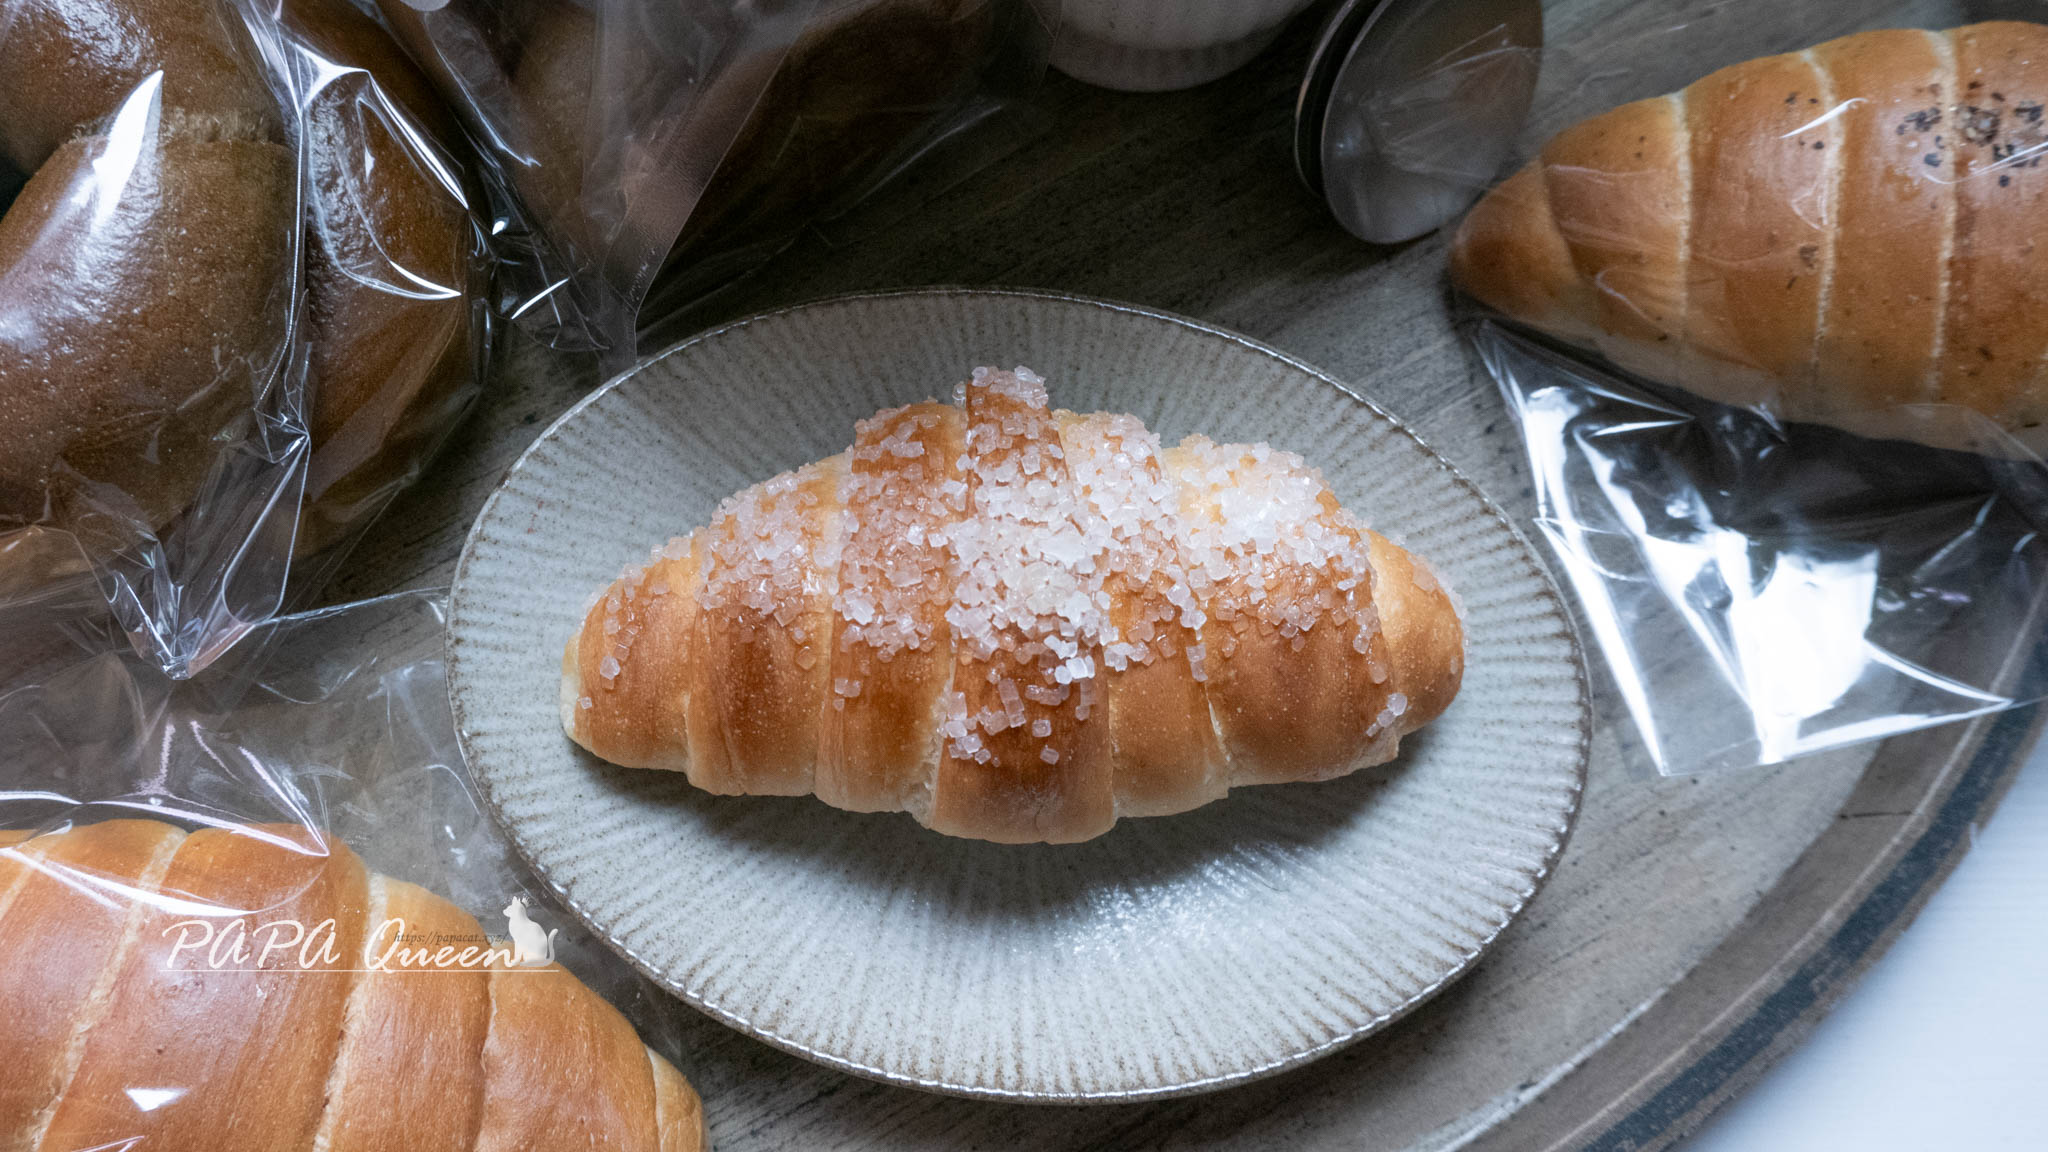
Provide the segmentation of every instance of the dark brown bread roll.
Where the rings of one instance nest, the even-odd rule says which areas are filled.
[[[298,551],[311,552],[345,534],[413,474],[458,414],[473,381],[473,235],[457,170],[441,151],[456,135],[429,86],[380,28],[347,0],[292,0],[278,14],[296,43],[326,58],[294,124],[306,155],[304,281],[291,275],[299,193],[285,125],[234,12],[210,0],[148,6],[135,0],[21,0],[0,40],[0,151],[32,176],[0,227],[0,529],[38,522],[76,529],[85,510],[98,507],[158,529],[190,505],[225,441],[235,436],[281,361],[295,284],[304,283],[312,456]]]
[[[288,26],[334,66],[305,101],[302,125],[309,142],[307,298],[312,390],[309,418],[313,450],[297,551],[305,555],[335,542],[413,475],[458,415],[473,378],[471,292],[473,239],[458,170],[429,155],[455,139],[455,130],[424,79],[376,24],[343,0],[296,0],[284,10]]]
[[[844,204],[976,87],[979,65],[1002,34],[1001,5],[985,0],[853,0],[819,6],[786,52],[734,53],[693,97],[697,109],[739,110],[744,119],[736,125],[714,114],[682,126],[702,139],[681,138],[671,149],[674,156],[719,157],[714,169],[689,173],[702,187],[683,187],[664,160],[629,154],[622,162],[625,199],[650,218],[680,217],[681,231],[663,257],[666,269],[685,269],[665,291],[697,292],[762,258],[808,222]],[[588,110],[599,54],[598,17],[570,0],[526,0],[530,30],[513,74],[514,89],[532,121],[536,165],[522,172],[522,193],[577,244],[595,251],[602,239],[581,234],[584,167],[590,155]]]
[[[211,0],[151,3],[147,0],[11,0],[0,45],[0,146],[9,161],[25,172],[34,172],[66,139],[111,113],[153,72],[162,71],[161,106],[238,127],[245,134],[277,136],[279,121],[273,101],[259,78],[246,68],[239,31],[227,23],[233,16]]]
[[[10,6],[7,34],[0,38],[0,150],[31,177],[0,225],[0,504],[0,529],[45,519],[69,525],[89,506],[159,527],[188,503],[213,463],[215,438],[251,406],[281,356],[289,297],[294,164],[268,89],[249,67],[241,32],[226,9],[209,2],[149,6],[130,0],[27,0]]]
[[[567,221],[575,216],[576,201],[581,192],[586,149],[587,115],[597,59],[597,19],[591,12],[566,0],[544,0],[526,5],[532,24],[532,46],[520,56],[512,80],[530,115],[536,163],[523,173],[527,183],[519,191],[534,201],[537,208]]]
[[[152,524],[164,523],[188,502],[213,461],[215,435],[254,400],[253,391],[278,355],[290,252],[293,159],[283,145],[222,134],[215,125],[166,116],[161,132],[130,156],[101,135],[72,138],[34,175],[0,223],[0,527],[62,514],[93,485],[110,485],[131,499]]]
[[[987,0],[861,0],[821,9],[781,63],[711,181],[677,244],[676,260],[699,259],[703,249],[764,234],[779,235],[842,203],[866,181],[882,174],[880,165],[928,130],[935,118],[969,94],[980,79],[975,68],[1001,30],[998,5]]]

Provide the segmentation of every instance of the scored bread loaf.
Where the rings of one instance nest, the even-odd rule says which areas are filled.
[[[369,872],[345,845],[296,826],[229,826],[188,833],[156,820],[110,820],[31,838],[0,832],[0,1018],[8,1021],[8,1075],[0,1080],[0,1152],[134,1147],[176,1152],[495,1152],[506,1149],[603,1148],[634,1152],[695,1152],[708,1146],[700,1102],[679,1073],[639,1041],[623,1017],[558,965],[515,967],[501,945],[486,964],[441,963],[427,955],[489,946],[475,919],[422,888]],[[239,921],[246,946],[240,954],[221,944]]]
[[[1720,70],[1675,94],[1625,105],[1559,133],[1530,164],[1483,199],[1459,229],[1451,259],[1453,281],[1487,305],[1566,340],[1595,347],[1622,367],[1726,403],[1764,407],[1780,417],[1957,448],[2002,452],[2001,443],[1899,406],[1947,403],[1980,412],[2036,453],[2048,447],[2048,264],[2035,245],[2048,195],[2040,158],[2048,143],[2048,27],[2000,21],[1944,31],[1876,30]]]
[[[711,525],[670,543],[603,591],[564,650],[561,708],[567,734],[594,754],[625,766],[676,769],[708,792],[803,795],[854,811],[905,811],[940,833],[1007,842],[1087,840],[1122,816],[1178,813],[1222,796],[1232,785],[1331,778],[1394,757],[1400,740],[1448,707],[1463,676],[1462,628],[1447,592],[1420,560],[1363,527],[1299,458],[1264,446],[1219,445],[1195,436],[1168,450],[1132,416],[1051,412],[1038,376],[978,369],[954,405],[914,404],[859,423],[853,450],[752,487],[727,501]]]

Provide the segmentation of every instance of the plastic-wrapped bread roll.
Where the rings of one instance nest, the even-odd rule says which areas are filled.
[[[301,553],[344,537],[417,471],[473,392],[473,257],[479,247],[456,170],[437,147],[456,137],[431,90],[380,28],[347,0],[291,0],[275,13],[291,51],[317,57],[298,107],[280,108],[237,11],[214,0],[151,6],[127,0],[8,0],[0,44],[0,152],[31,177],[0,223],[0,525],[0,530],[34,524],[77,530],[95,512],[157,531],[191,508],[223,448],[252,430],[288,372],[286,338],[298,321],[294,291],[305,288],[311,454]],[[301,139],[308,164],[302,201],[293,144]],[[213,513],[230,524],[255,510],[231,505]],[[303,224],[305,277],[292,274]],[[133,537],[125,522],[109,534],[115,547]]]
[[[2036,303],[2048,295],[2048,267],[2035,250],[2048,184],[2038,158],[2048,143],[2048,27],[2003,21],[1938,32],[1882,29],[1720,70],[1679,93],[1622,106],[1558,134],[1532,163],[1487,196],[1461,227],[1451,255],[1453,280],[1484,303],[1569,341],[1593,346],[1626,369],[1684,386],[1711,399],[1875,435],[2002,453],[2011,446],[1904,405],[1950,404],[1981,413],[2032,452],[2048,451],[2048,325]]]
[[[0,1093],[0,1148],[33,1152],[82,1055],[82,1041],[108,1009],[112,960],[131,948],[143,921],[141,906],[127,901],[106,903],[92,897],[124,887],[156,891],[185,833],[165,823],[123,820],[99,824],[0,853],[0,996],[5,1003],[12,1067]],[[48,924],[63,934],[11,929],[28,924]],[[22,833],[0,833],[0,849],[26,838]]]
[[[293,154],[281,143],[235,135],[233,123],[172,113],[152,127],[123,120],[104,133],[73,136],[45,160],[0,221],[0,369],[0,527],[68,513],[70,503],[98,484],[116,490],[91,494],[100,504],[126,497],[152,526],[164,523],[188,502],[213,463],[216,434],[252,404],[251,384],[281,352],[278,325],[290,254]]]
[[[1259,445],[1218,445],[1196,436],[1168,450],[1132,416],[1052,412],[1037,376],[979,369],[956,405],[916,404],[860,423],[853,450],[737,493],[708,527],[670,543],[603,592],[564,651],[561,711],[569,736],[598,755],[623,765],[683,770],[694,785],[717,793],[806,794],[854,811],[906,811],[941,833],[1009,842],[1087,840],[1125,816],[1184,812],[1240,784],[1327,779],[1393,758],[1400,740],[1448,708],[1463,675],[1463,631],[1448,594],[1422,562],[1361,525],[1298,457]]]
[[[525,966],[489,943],[474,918],[420,888],[371,873],[344,845],[295,826],[233,826],[190,833],[153,820],[113,820],[30,838],[0,832],[0,1016],[10,1022],[10,1075],[0,1085],[0,1150],[139,1146],[181,1152],[268,1152],[288,1148],[351,1152],[468,1152],[473,1149],[597,1147],[646,1152],[694,1152],[707,1146],[701,1107],[685,1081],[638,1040],[624,1018],[557,965]]]
[[[247,412],[282,352],[289,302],[294,163],[278,109],[262,78],[247,65],[239,22],[218,3],[147,6],[128,0],[13,0],[0,46],[0,150],[31,178],[0,223],[0,313],[7,318],[0,344],[0,529],[41,521],[70,525],[92,508],[160,527],[187,505],[211,467],[222,431]]]
[[[0,149],[15,167],[31,174],[80,129],[110,114],[144,83],[160,84],[161,106],[232,128],[233,136],[279,139],[280,123],[275,104],[259,79],[244,66],[228,10],[210,1],[164,5],[128,0],[9,0],[5,7],[6,31],[0,42]]]
[[[327,62],[302,107],[309,159],[307,291],[312,389],[309,417],[312,453],[297,551],[310,554],[348,535],[421,471],[431,451],[459,419],[474,391],[472,260],[476,247],[459,172],[442,150],[459,135],[425,80],[376,24],[344,0],[295,0],[283,9],[289,27]]]

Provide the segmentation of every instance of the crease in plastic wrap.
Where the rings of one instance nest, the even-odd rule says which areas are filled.
[[[1992,12],[1945,4],[1776,6],[1738,1],[1671,11],[1628,10],[1608,24],[1553,38],[1526,166],[1479,202],[1452,243],[1452,282],[1466,293],[1463,327],[1504,395],[1528,451],[1538,521],[1651,758],[1667,774],[1768,764],[2016,706],[2019,662],[2048,636],[2048,339],[2048,264],[2037,247],[2048,206],[2048,27],[2031,22],[1968,23]]]
[[[665,1070],[682,1059],[680,1007],[586,935],[519,862],[482,807],[460,760],[441,661],[444,594],[427,590],[273,620],[198,679],[174,681],[132,654],[99,650],[90,617],[43,614],[24,625],[0,700],[0,762],[10,766],[0,797],[0,1006],[9,1021],[8,1091],[0,1096],[0,1141],[58,1151],[135,1146],[246,1148],[459,1146],[511,1137],[630,1146],[658,1121],[665,1147],[696,1147],[703,1115],[693,1092]]]
[[[326,574],[356,535],[421,467],[473,399],[488,329],[478,288],[486,272],[484,236],[469,212],[455,131],[424,83],[373,19],[344,0],[294,0],[274,7],[224,0],[151,7],[126,0],[5,0],[0,5],[0,151],[14,178],[0,225],[0,604],[80,594],[55,585],[91,587],[110,604],[133,647],[175,675],[192,675]]]
[[[378,0],[385,18],[466,125],[482,153],[494,236],[505,260],[493,306],[557,349],[594,351],[613,368],[631,363],[640,331],[656,327],[762,263],[819,220],[841,215],[909,168],[961,178],[984,162],[992,128],[1042,74],[1058,6],[1043,0],[780,0],[738,5],[699,0],[583,4],[575,0]]]

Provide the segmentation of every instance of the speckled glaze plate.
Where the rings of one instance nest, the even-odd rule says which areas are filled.
[[[1212,1090],[1294,1067],[1379,1030],[1468,970],[1529,901],[1561,852],[1583,785],[1589,722],[1584,664],[1555,585],[1498,508],[1394,419],[1318,371],[1230,333],[1143,309],[1067,297],[1014,292],[934,290],[835,299],[728,324],[643,363],[575,406],[529,448],[478,516],[456,572],[449,632],[450,689],[464,751],[489,803],[533,866],[590,927],[676,995],[736,1029],[836,1068],[913,1087],[981,1097],[1073,1102],[1127,1100]],[[592,592],[653,544],[700,524],[731,491],[846,447],[855,421],[881,408],[943,395],[976,364],[1029,365],[1047,376],[1058,406],[1135,413],[1169,443],[1198,430],[1222,441],[1268,441],[1318,464],[1347,506],[1430,561],[1463,601],[1469,662],[1460,699],[1388,768],[1329,783],[1248,788],[1184,816],[1131,820],[1080,846],[1005,846],[939,837],[902,814],[850,815],[808,798],[711,797],[672,774],[614,768],[581,752],[560,732],[555,701],[561,648]]]

